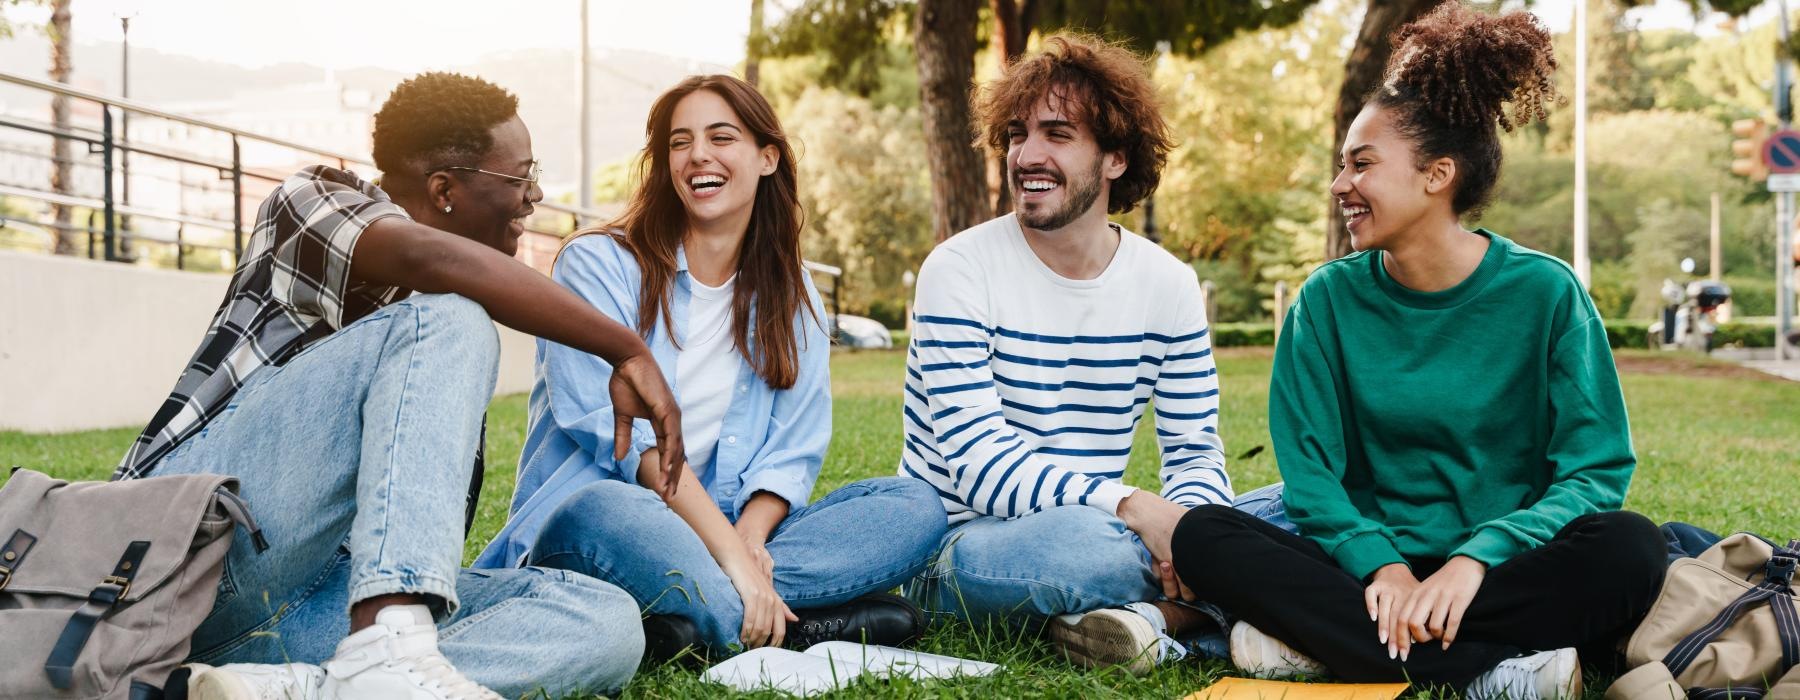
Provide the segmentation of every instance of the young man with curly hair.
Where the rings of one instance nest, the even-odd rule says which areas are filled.
[[[464,539],[480,482],[483,412],[494,389],[498,352],[494,321],[601,357],[614,367],[610,392],[621,417],[612,428],[628,436],[633,416],[650,418],[669,469],[680,467],[679,410],[639,336],[510,256],[541,193],[528,131],[517,115],[517,98],[482,79],[428,72],[398,86],[375,117],[374,156],[383,173],[381,189],[344,170],[315,165],[286,179],[265,199],[220,311],[174,390],[122,461],[115,479],[196,472],[234,475],[268,539],[233,543],[213,611],[194,634],[190,689],[205,698],[491,698],[543,689],[553,693],[619,689],[636,669],[643,642],[636,603],[615,587],[571,572],[531,568],[488,571],[460,570]]]
[[[1022,58],[980,93],[977,108],[985,143],[1005,155],[1015,211],[955,235],[931,253],[920,271],[904,408],[905,449],[899,471],[936,486],[953,523],[934,562],[909,590],[926,609],[974,620],[997,617],[1032,626],[1048,623],[1050,638],[1074,661],[1090,666],[1123,665],[1137,673],[1184,653],[1171,637],[1210,618],[1159,597],[1179,598],[1167,550],[1170,533],[1149,531],[1150,514],[1232,501],[1217,424],[1219,389],[1199,287],[1193,270],[1148,240],[1108,221],[1108,214],[1126,213],[1155,189],[1171,143],[1142,57],[1090,37],[1062,35],[1046,39],[1042,52]],[[1136,425],[1153,399],[1161,486],[1159,494],[1123,484]]]

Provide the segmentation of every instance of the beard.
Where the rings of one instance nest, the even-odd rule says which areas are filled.
[[[1022,199],[1025,193],[1021,180],[1025,172],[1014,177],[1014,208],[1022,225],[1038,231],[1051,231],[1063,228],[1088,211],[1097,200],[1101,190],[1102,170],[1100,160],[1096,161],[1087,177],[1070,182],[1054,173],[1046,173],[1057,176],[1060,187],[1065,189],[1065,198],[1062,206],[1054,210],[1046,210],[1042,205],[1028,209]],[[1046,171],[1032,171],[1033,174]]]

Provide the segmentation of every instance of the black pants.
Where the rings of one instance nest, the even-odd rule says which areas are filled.
[[[1389,658],[1364,603],[1365,584],[1348,574],[1316,542],[1290,533],[1230,507],[1209,505],[1191,509],[1175,530],[1171,547],[1177,573],[1193,592],[1325,665],[1337,678],[1354,682],[1408,682],[1461,688],[1500,661],[1523,652],[1563,648],[1608,650],[1633,628],[1654,600],[1666,568],[1664,540],[1651,520],[1629,511],[1593,514],[1574,519],[1548,543],[1490,569],[1464,615],[1455,644],[1445,651],[1438,642],[1414,643],[1406,663]],[[1422,580],[1443,565],[1443,560],[1410,560],[1415,576]]]

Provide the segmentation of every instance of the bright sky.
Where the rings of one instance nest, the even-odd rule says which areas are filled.
[[[1655,0],[1654,4],[1628,11],[1627,17],[1638,22],[1642,29],[1677,29],[1694,31],[1700,34],[1709,36],[1719,32],[1718,24],[1727,17],[1721,13],[1709,13],[1697,23],[1694,14],[1684,0]],[[1564,32],[1571,28],[1576,0],[1535,0],[1532,10],[1539,15],[1553,32]],[[1765,3],[1750,14],[1746,21],[1745,27],[1753,26],[1769,21],[1774,15],[1773,3]]]
[[[254,67],[293,60],[336,69],[373,66],[405,72],[456,65],[485,54],[532,48],[577,48],[580,0],[333,0],[279,3],[265,0],[73,0],[76,40],[117,40],[120,14],[133,15],[131,37],[134,46]],[[729,66],[742,59],[750,0],[590,0],[590,44],[595,48],[639,49]],[[1629,13],[1645,29],[1674,28],[1714,34],[1723,15],[1713,14],[1697,22],[1684,0],[1656,0],[1655,4]],[[1569,29],[1575,0],[1536,0],[1532,8],[1554,32]],[[793,0],[767,0],[770,23]],[[1751,14],[1750,25],[1769,21],[1774,11],[1766,6]],[[22,20],[41,21],[35,8],[15,8]]]
[[[288,60],[341,69],[369,65],[408,73],[464,63],[483,54],[533,48],[578,48],[581,0],[307,0],[298,3],[261,0],[73,0],[72,11],[76,41],[117,40],[120,34],[119,14],[132,14],[130,38],[133,45],[255,68]],[[671,56],[728,65],[741,61],[749,22],[749,0],[590,0],[590,45],[595,48],[641,49]]]

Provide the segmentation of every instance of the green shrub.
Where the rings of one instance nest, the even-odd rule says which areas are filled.
[[[1716,329],[1713,339],[1713,347],[1739,346],[1744,347],[1772,347],[1774,342],[1774,327],[1768,325],[1733,322],[1722,324]],[[1643,348],[1648,346],[1648,330],[1651,322],[1632,319],[1624,320],[1608,320],[1604,323],[1611,348]]]
[[[1732,307],[1734,316],[1771,316],[1775,315],[1775,281],[1773,271],[1765,277],[1758,277],[1747,275],[1726,275],[1722,281],[1732,289]]]
[[[1212,343],[1214,347],[1235,347],[1272,346],[1276,343],[1273,323],[1217,323],[1212,326]]]
[[[1715,332],[1713,338],[1713,347],[1738,346],[1756,348],[1774,347],[1775,328],[1769,325],[1732,322],[1720,325]]]
[[[1603,318],[1623,318],[1627,316],[1637,293],[1636,281],[1627,267],[1617,262],[1602,262],[1593,264],[1589,293],[1596,307]]]
[[[870,302],[866,311],[866,315],[889,329],[905,328],[905,302],[901,300],[883,299],[877,299]]]
[[[1619,320],[1610,319],[1603,321],[1606,331],[1610,347],[1615,349],[1624,348],[1643,348],[1648,346],[1648,331],[1651,321],[1631,319]]]

